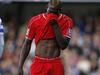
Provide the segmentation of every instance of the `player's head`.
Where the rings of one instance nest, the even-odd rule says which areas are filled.
[[[51,12],[57,14],[61,12],[61,4],[60,0],[50,0],[50,2],[48,4],[47,12],[50,13]]]

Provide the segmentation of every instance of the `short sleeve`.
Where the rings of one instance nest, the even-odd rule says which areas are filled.
[[[70,38],[72,37],[72,27],[73,23],[71,18],[68,18],[66,22],[66,26],[67,26],[66,30],[66,34],[63,36]]]
[[[30,40],[33,40],[35,36],[35,26],[34,19],[36,18],[33,18],[29,21],[26,34],[26,38]]]

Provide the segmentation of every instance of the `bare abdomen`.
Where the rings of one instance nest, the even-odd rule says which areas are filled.
[[[60,56],[60,50],[55,39],[50,39],[48,40],[40,40],[40,41],[36,47],[36,55],[42,57],[48,58],[52,58]]]

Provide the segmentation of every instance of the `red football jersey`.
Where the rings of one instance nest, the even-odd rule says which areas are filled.
[[[28,30],[27,28],[26,38],[31,40],[35,39],[35,43],[37,44],[38,43],[40,39],[50,39],[55,38],[54,30],[53,29],[49,23],[50,20],[52,19],[56,19],[56,21],[57,21],[60,28],[60,30],[63,36],[66,37],[71,38],[72,34],[71,36],[72,32],[72,19],[69,17],[63,14],[61,14],[58,16],[57,16],[53,14],[49,14],[43,13],[41,14],[40,14],[31,18],[28,24]]]

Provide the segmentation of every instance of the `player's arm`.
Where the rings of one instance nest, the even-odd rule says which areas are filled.
[[[19,68],[22,68],[25,61],[30,51],[32,40],[26,39],[25,40],[22,47],[20,57],[19,64]]]
[[[23,66],[26,59],[30,51],[32,40],[34,39],[35,33],[35,26],[34,22],[35,18],[33,16],[33,19],[32,17],[30,21],[29,21],[27,30],[26,37],[23,44],[21,51],[19,63],[18,69],[19,67],[18,71],[18,75],[23,75]]]
[[[26,39],[25,40],[22,47],[20,57],[18,69],[19,68],[18,72],[19,70],[19,74],[17,75],[23,75],[23,71],[22,73],[23,69],[23,66],[26,59],[30,51],[32,40]]]
[[[70,39],[71,38],[65,37],[61,34],[60,29],[57,22],[55,21],[57,20],[53,20],[52,19],[51,24],[54,30],[56,38],[58,44],[61,49],[66,49],[69,43]]]

